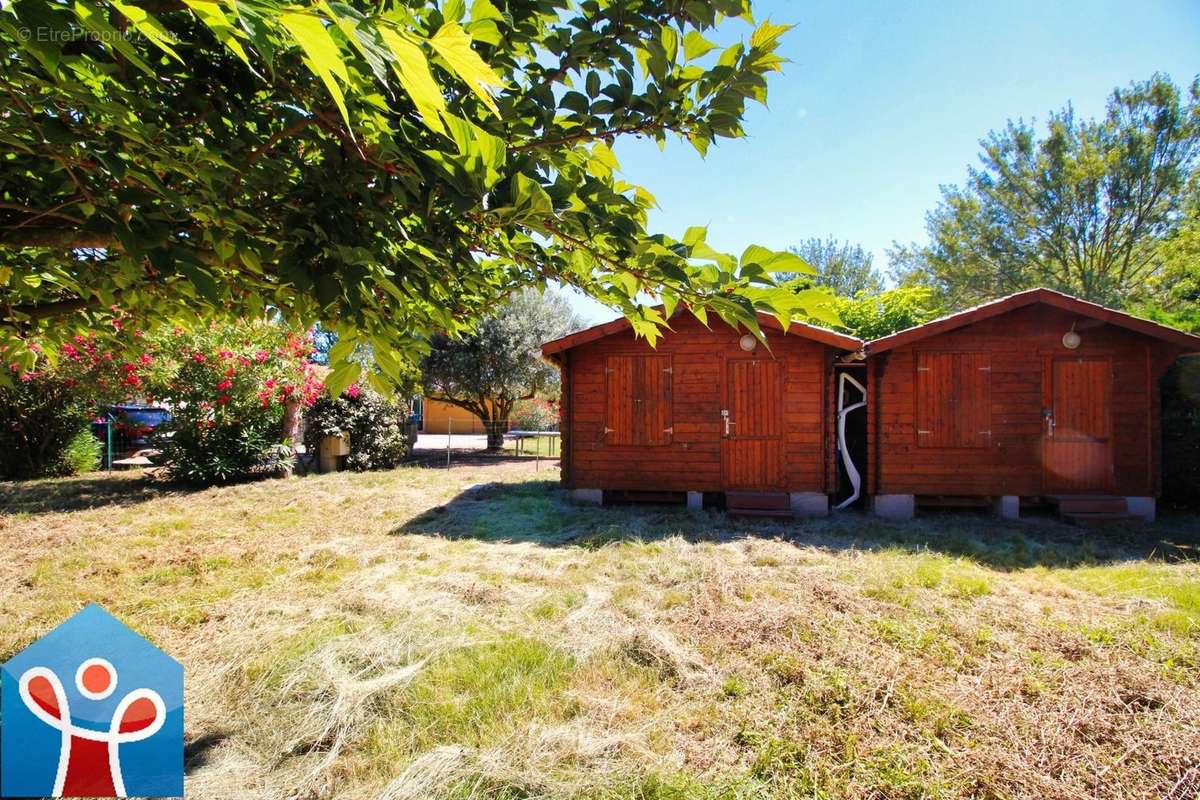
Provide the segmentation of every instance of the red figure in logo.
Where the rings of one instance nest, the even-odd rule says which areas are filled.
[[[161,728],[166,718],[165,704],[158,693],[148,689],[137,689],[126,694],[117,705],[107,730],[93,730],[73,723],[64,687],[56,674],[46,667],[33,667],[23,673],[19,682],[20,696],[29,710],[42,721],[61,732],[62,740],[58,768],[53,793],[55,797],[126,797],[120,764],[119,744],[147,739]],[[118,678],[115,667],[105,659],[91,658],[80,664],[75,676],[76,689],[88,700],[104,700],[115,692]]]

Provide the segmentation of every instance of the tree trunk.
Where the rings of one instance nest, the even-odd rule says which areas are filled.
[[[502,420],[484,420],[484,423],[487,435],[487,450],[492,451],[503,449],[505,428]]]

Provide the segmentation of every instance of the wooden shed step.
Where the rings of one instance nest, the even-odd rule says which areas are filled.
[[[1128,513],[1126,498],[1118,496],[1096,495],[1057,495],[1046,497],[1048,501],[1056,507],[1060,515],[1064,515],[1079,513],[1107,513],[1124,515]]]
[[[727,510],[769,510],[790,511],[790,501],[788,492],[749,491],[727,491],[725,495]]]
[[[938,495],[918,495],[915,499],[916,505],[920,507],[941,508],[988,508],[991,504],[991,498],[986,496]]]
[[[1113,524],[1139,524],[1145,522],[1142,517],[1126,513],[1108,512],[1070,512],[1061,514],[1063,520],[1072,524],[1087,527],[1098,527]]]
[[[790,509],[744,509],[727,509],[727,515],[730,519],[749,518],[793,519],[794,515]]]

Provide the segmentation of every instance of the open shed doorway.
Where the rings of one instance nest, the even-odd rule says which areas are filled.
[[[865,483],[868,452],[867,429],[867,370],[863,362],[835,365],[835,418],[837,479],[833,502],[834,507],[839,510],[864,507],[866,491]]]

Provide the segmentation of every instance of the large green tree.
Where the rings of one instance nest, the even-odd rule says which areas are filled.
[[[517,287],[561,280],[626,313],[640,334],[655,338],[665,314],[634,302],[645,291],[661,298],[668,313],[680,303],[756,330],[755,309],[790,318],[817,298],[774,288],[771,271],[806,269],[800,258],[752,246],[738,257],[714,252],[697,226],[676,239],[646,230],[652,193],[622,178],[613,147],[619,138],[682,139],[703,152],[715,139],[740,137],[746,102],[766,102],[768,75],[782,66],[776,47],[787,26],[753,22],[748,0],[409,0],[73,0],[15,0],[0,10],[0,294],[0,356],[26,370],[79,329],[103,326],[114,309],[150,324],[216,315],[253,316],[272,308],[293,324],[325,323],[347,347],[369,344],[384,375],[399,375],[401,362],[418,358],[432,334],[468,331],[488,306]],[[334,393],[360,377],[353,359],[336,362],[329,383]],[[749,22],[742,40],[719,48],[709,36],[741,22]]]
[[[471,335],[462,337],[436,336],[429,354],[422,364],[425,392],[466,410],[481,419],[488,436],[488,449],[499,449],[502,445],[506,424],[517,401],[531,398],[551,388],[558,379],[558,370],[540,358],[541,344],[583,327],[562,295],[552,289],[542,294],[529,288],[515,294],[494,313],[486,317]]]
[[[1103,119],[1081,120],[1071,107],[1050,114],[1043,134],[1024,121],[1013,122],[982,140],[981,167],[970,169],[965,185],[944,187],[940,204],[927,216],[928,246],[895,247],[890,255],[900,281],[934,287],[950,307],[960,307],[1033,286],[1048,286],[1098,302],[1126,307],[1166,289],[1156,278],[1164,265],[1160,243],[1174,236],[1180,225],[1186,186],[1200,152],[1200,80],[1182,90],[1162,75],[1112,92]]]
[[[885,289],[882,276],[874,266],[872,254],[860,245],[829,237],[825,239],[810,238],[789,250],[804,259],[817,273],[813,281],[817,285],[828,288],[837,295],[849,298],[861,293],[877,294]]]

